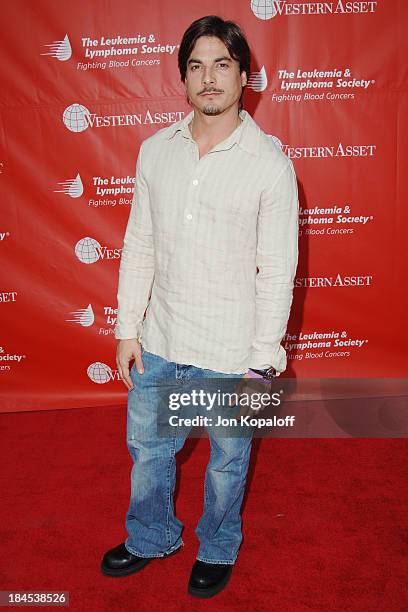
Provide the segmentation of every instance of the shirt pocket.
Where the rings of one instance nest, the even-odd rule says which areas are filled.
[[[256,214],[259,207],[259,198],[258,194],[252,191],[248,191],[237,185],[227,190],[223,190],[221,193],[211,190],[203,190],[200,194],[200,205],[215,214],[221,214],[225,217],[234,217],[238,212],[243,219],[249,215]]]

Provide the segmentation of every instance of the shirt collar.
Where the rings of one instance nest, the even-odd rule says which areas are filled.
[[[216,146],[213,150],[222,150],[229,149],[235,142],[244,150],[256,156],[259,155],[260,135],[260,129],[247,111],[241,108],[239,115],[243,121],[233,132],[230,136]],[[194,115],[194,109],[181,120],[170,126],[168,133],[166,137],[170,139],[174,137],[176,133],[180,132],[180,134],[194,142],[188,126]]]

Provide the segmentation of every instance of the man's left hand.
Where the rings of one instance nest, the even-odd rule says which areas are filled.
[[[235,391],[237,395],[239,403],[241,395],[246,395],[249,397],[249,401],[241,406],[239,412],[236,416],[239,418],[247,416],[256,416],[260,410],[264,410],[262,405],[259,409],[253,409],[251,405],[251,395],[254,391],[254,387],[258,385],[263,385],[265,381],[261,378],[256,377],[252,376],[248,372],[243,375],[238,384]],[[248,379],[253,380],[252,385]],[[265,393],[267,390],[265,388]]]

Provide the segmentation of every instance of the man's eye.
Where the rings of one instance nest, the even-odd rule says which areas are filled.
[[[197,69],[199,67],[199,65],[194,65],[191,67],[191,71],[192,69],[194,71],[196,67]]]
[[[226,63],[219,63],[219,66],[226,67],[228,67],[228,64]]]

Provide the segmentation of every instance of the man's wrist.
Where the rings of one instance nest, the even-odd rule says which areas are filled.
[[[277,376],[277,372],[275,368],[271,366],[271,367],[263,369],[259,369],[249,368],[249,370],[259,375],[268,380],[270,380]]]

